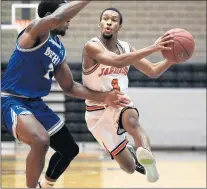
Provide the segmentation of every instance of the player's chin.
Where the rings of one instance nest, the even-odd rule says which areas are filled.
[[[103,37],[106,39],[111,39],[113,35],[114,34],[104,33],[103,32]]]
[[[113,34],[110,32],[103,32],[103,35],[107,36],[111,36]]]
[[[61,30],[60,34],[62,37],[66,35],[66,30],[62,31]]]

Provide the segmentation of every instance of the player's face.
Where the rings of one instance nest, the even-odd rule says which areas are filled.
[[[67,29],[68,31],[70,20],[68,20],[68,21],[60,25],[59,26],[59,27],[54,30],[57,35],[65,36]],[[59,7],[63,6],[65,3],[61,4],[60,5]]]
[[[58,35],[65,36],[67,29],[68,31],[70,20],[68,20],[68,21],[60,25],[59,26],[59,27],[55,29],[56,34]]]
[[[109,39],[120,30],[121,26],[119,23],[120,23],[120,18],[119,14],[115,11],[111,10],[108,10],[104,12],[101,19],[100,24],[101,32],[102,36],[106,39]]]

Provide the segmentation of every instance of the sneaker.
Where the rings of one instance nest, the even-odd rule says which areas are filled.
[[[133,147],[131,145],[127,144],[127,147],[135,161],[136,167],[136,171],[140,173],[145,175],[146,173],[146,172],[143,166],[139,163],[137,159],[136,154]]]
[[[145,168],[146,172],[147,180],[150,182],[156,182],[159,178],[159,174],[156,166],[156,162],[154,157],[152,153],[146,149],[142,147],[139,147],[136,153],[137,154],[137,158],[140,164]]]

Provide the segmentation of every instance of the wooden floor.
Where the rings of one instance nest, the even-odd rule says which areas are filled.
[[[80,153],[76,159],[72,162],[70,166],[57,182],[54,188],[206,188],[206,165],[205,152],[194,153],[190,152],[154,152],[157,162],[160,175],[159,181],[155,183],[148,183],[145,176],[136,173],[129,175],[122,171],[116,163],[116,162],[109,159],[99,147],[81,147]],[[1,182],[2,188],[26,188],[25,183],[25,161],[26,155],[29,149],[24,145],[12,145],[8,147],[2,147],[2,161]],[[46,168],[48,163],[49,158],[54,151],[50,150],[47,155]],[[45,168],[41,177],[43,177],[45,172]]]

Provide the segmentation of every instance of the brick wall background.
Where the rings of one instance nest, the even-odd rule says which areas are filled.
[[[84,9],[71,21],[71,25],[67,35],[63,40],[64,41],[67,51],[68,62],[81,62],[81,54],[83,45],[92,37],[99,35],[99,29],[98,27],[99,17],[103,9],[110,7],[115,7],[119,9],[123,15],[124,20],[123,27],[120,32],[120,39],[130,43],[137,49],[145,47],[152,44],[158,37],[162,35],[168,30],[172,28],[182,28],[191,32],[195,39],[196,45],[194,56],[189,61],[189,63],[193,63],[197,62],[202,63],[206,63],[206,1],[93,1]],[[2,62],[7,62],[14,48],[14,42],[17,35],[15,31],[3,30],[2,33]],[[19,3],[22,1],[2,1],[2,23],[6,24],[10,23],[11,17],[11,3]],[[159,61],[162,57],[159,52],[148,57],[153,62]],[[21,11],[17,11],[17,15],[21,18]],[[38,1],[30,1],[33,3],[38,3]]]

